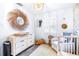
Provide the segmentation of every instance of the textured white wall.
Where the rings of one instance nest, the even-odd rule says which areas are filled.
[[[4,54],[2,52],[3,52],[3,48],[2,45],[3,43],[7,38],[10,35],[17,32],[28,32],[33,35],[33,39],[34,39],[34,22],[33,22],[33,13],[31,12],[31,7],[30,6],[31,4],[26,4],[23,7],[20,7],[21,6],[15,5],[15,3],[10,3],[10,4],[0,4],[1,9],[0,9],[0,55]],[[29,26],[25,30],[22,31],[16,30],[11,27],[8,22],[7,15],[10,10],[17,8],[18,9],[22,10],[28,16],[28,19],[29,19]],[[26,6],[29,7],[29,8],[26,8]],[[30,9],[29,9],[30,8]]]
[[[46,5],[42,12],[35,14],[37,15],[35,19],[36,19],[36,24],[37,26],[38,22],[37,24],[38,20],[42,19],[43,20],[42,27],[40,28],[36,26],[36,37],[38,39],[42,38],[45,39],[45,40],[48,44],[48,35],[50,35],[50,34],[54,36],[59,35],[59,36],[63,35],[63,32],[72,32],[73,30],[73,12],[74,4],[47,4],[46,2]],[[67,23],[68,25],[68,29],[66,30],[62,30],[61,25],[63,23]],[[63,22],[64,17],[65,19]]]

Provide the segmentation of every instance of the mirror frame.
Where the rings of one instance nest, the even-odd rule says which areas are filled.
[[[12,27],[18,29],[18,30],[22,30],[26,28],[29,24],[29,21],[27,15],[26,15],[21,11],[17,9],[15,9],[11,11],[8,13],[8,21]],[[20,25],[16,22],[17,18],[18,17],[22,17],[24,21],[24,24],[22,25]]]

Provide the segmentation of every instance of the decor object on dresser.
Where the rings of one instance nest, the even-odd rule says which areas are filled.
[[[45,44],[45,43],[44,39],[37,39],[36,41],[36,45],[38,45]]]
[[[10,24],[12,27],[17,29],[22,30],[26,28],[28,26],[29,22],[27,15],[26,15],[21,11],[17,9],[15,9],[11,11],[8,13],[8,20]]]
[[[33,36],[28,33],[16,33],[14,34],[13,34],[8,37],[8,41],[12,42],[11,43],[11,55],[15,56],[16,55],[20,53],[29,47],[33,45],[34,45],[34,39],[31,37]]]

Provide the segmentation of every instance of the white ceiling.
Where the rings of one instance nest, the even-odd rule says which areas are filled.
[[[45,3],[45,6],[43,10],[39,10],[39,12],[37,10],[33,9],[33,3],[20,3],[24,6],[20,6],[22,7],[26,10],[28,10],[32,12],[33,13],[37,12],[36,13],[38,12],[38,13],[45,12],[50,12],[54,10],[58,10],[62,8],[66,8],[76,6],[74,5],[78,6],[77,5],[79,6],[79,4],[71,3]],[[6,9],[11,10],[9,9],[14,8],[11,6],[15,4],[14,2],[13,4],[11,3],[7,4],[4,5],[6,6],[7,5]]]
[[[48,10],[47,11],[57,10],[58,9],[65,8],[72,7],[76,5],[75,3],[45,3],[44,10],[44,11]],[[26,9],[28,4],[26,3],[23,4],[22,2],[22,4],[26,7]],[[30,3],[32,4],[28,6],[30,7],[33,8],[31,6],[34,4]],[[78,4],[77,3],[77,5],[78,5]],[[34,9],[32,9],[32,10],[33,10]],[[42,11],[43,11],[43,10],[42,9]]]

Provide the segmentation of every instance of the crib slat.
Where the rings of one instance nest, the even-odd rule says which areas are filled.
[[[68,52],[68,40],[70,39],[67,39],[67,45],[66,43],[67,47],[67,54]]]
[[[76,53],[78,56],[78,37],[76,41],[77,41],[76,45],[77,43],[77,48]]]
[[[71,55],[72,53],[72,43],[69,44],[71,44]],[[72,38],[71,41],[72,42]]]
[[[75,50],[76,46],[75,48],[76,41],[75,43],[76,40],[74,36],[73,38],[74,42],[73,43],[73,50],[75,55]]]
[[[63,37],[64,38],[68,39],[67,40],[67,41],[61,44],[60,42],[62,37],[60,37],[56,37],[58,38],[58,48],[57,46],[58,51],[62,52],[62,50],[63,48],[65,53],[66,52],[72,54],[78,55],[79,53],[78,48],[79,50],[79,46],[77,45],[79,45],[78,40],[79,42],[79,37],[77,36],[70,36],[72,37],[68,36],[70,37],[66,36],[68,37]]]

